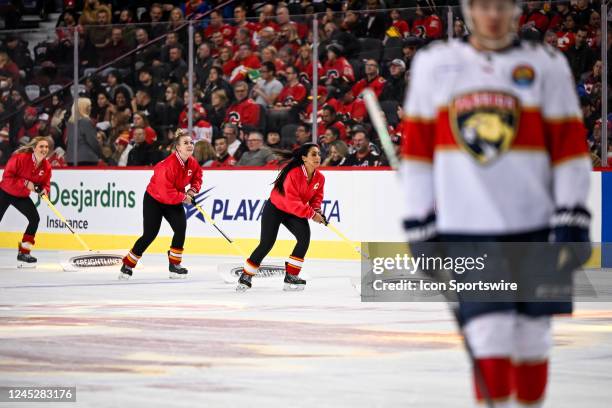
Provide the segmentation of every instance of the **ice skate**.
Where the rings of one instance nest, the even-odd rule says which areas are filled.
[[[17,266],[19,268],[35,268],[36,266],[37,258],[34,257],[29,254],[19,252],[17,256],[18,263]]]
[[[243,272],[240,277],[238,282],[238,286],[236,287],[236,291],[239,292],[244,292],[251,288],[252,286],[251,280],[253,276]]]
[[[306,285],[306,281],[302,279],[297,275],[294,275],[286,273],[284,280],[284,286],[283,291],[303,291]]]
[[[125,264],[123,264],[120,270],[120,274],[118,275],[118,279],[121,280],[129,280],[131,277],[133,272],[131,267]]]
[[[184,267],[183,267],[179,264],[174,264],[170,263],[169,266],[169,278],[172,279],[186,279],[188,272],[188,270]]]

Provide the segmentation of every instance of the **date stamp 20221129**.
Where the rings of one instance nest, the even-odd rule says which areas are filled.
[[[38,387],[0,386],[0,403],[3,402],[76,402],[76,387],[58,387],[54,386],[44,387],[40,386]]]

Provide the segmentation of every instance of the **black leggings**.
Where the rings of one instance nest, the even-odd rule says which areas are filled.
[[[140,257],[154,240],[159,232],[161,225],[162,217],[166,219],[170,225],[174,233],[171,246],[174,248],[183,248],[186,230],[186,219],[184,210],[182,204],[170,205],[161,203],[150,196],[148,192],[145,192],[143,202],[143,235],[135,242],[132,252],[136,255]]]
[[[37,231],[40,219],[37,209],[32,200],[28,197],[18,197],[11,195],[0,189],[0,220],[2,219],[6,211],[11,204],[13,206],[28,219],[28,225],[25,232],[26,235],[34,236]]]
[[[263,212],[261,224],[261,233],[260,242],[249,258],[255,264],[260,265],[262,261],[272,248],[276,240],[280,225],[284,225],[296,238],[297,242],[291,255],[298,258],[303,259],[307,252],[310,241],[310,228],[307,218],[301,218],[283,211],[274,206],[269,199],[265,205]]]

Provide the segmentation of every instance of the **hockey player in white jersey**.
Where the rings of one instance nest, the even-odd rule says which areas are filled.
[[[590,217],[585,205],[589,188],[590,164],[581,113],[570,69],[563,55],[549,46],[519,41],[514,34],[521,6],[512,0],[462,0],[463,13],[472,34],[466,39],[433,44],[418,52],[412,66],[411,83],[405,106],[401,172],[407,195],[405,228],[409,242],[497,239],[504,242],[531,241],[587,242]],[[543,402],[547,382],[548,358],[552,342],[551,315],[571,312],[571,302],[487,303],[460,303],[459,313],[464,332],[475,358],[475,366],[484,381],[475,381],[477,400],[498,407],[539,407]]]

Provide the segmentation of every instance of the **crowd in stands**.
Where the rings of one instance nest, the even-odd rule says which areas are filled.
[[[388,164],[361,97],[364,89],[369,88],[378,96],[395,145],[400,145],[402,105],[409,78],[411,62],[417,50],[433,40],[447,38],[447,9],[440,2],[376,0],[334,1],[238,2],[216,9],[222,1],[199,0],[150,2],[140,1],[67,0],[54,32],[39,44],[28,44],[20,33],[0,33],[0,165],[5,164],[12,151],[37,135],[48,136],[53,144],[49,157],[53,165],[146,166],[155,164],[170,153],[177,129],[188,129],[190,101],[193,105],[191,120],[197,160],[205,167],[265,166],[276,163],[274,149],[291,149],[311,140],[315,128],[325,166],[378,166]],[[521,38],[543,41],[563,51],[569,61],[576,83],[589,133],[588,138],[595,164],[600,164],[597,155],[601,145],[601,105],[602,83],[600,3],[581,0],[554,3],[526,2],[520,20],[519,34]],[[78,103],[74,104],[69,83],[73,76],[75,30],[78,34],[78,69],[81,80]],[[189,34],[187,23],[193,20],[193,92],[189,94]],[[452,32],[454,37],[466,37],[467,31],[456,6]],[[313,87],[315,71],[317,76],[317,116],[313,127]],[[318,37],[316,68],[313,58],[313,40]],[[315,12],[319,28],[316,38],[312,30]],[[75,113],[79,130],[75,133]],[[612,119],[606,128],[612,132]]]

